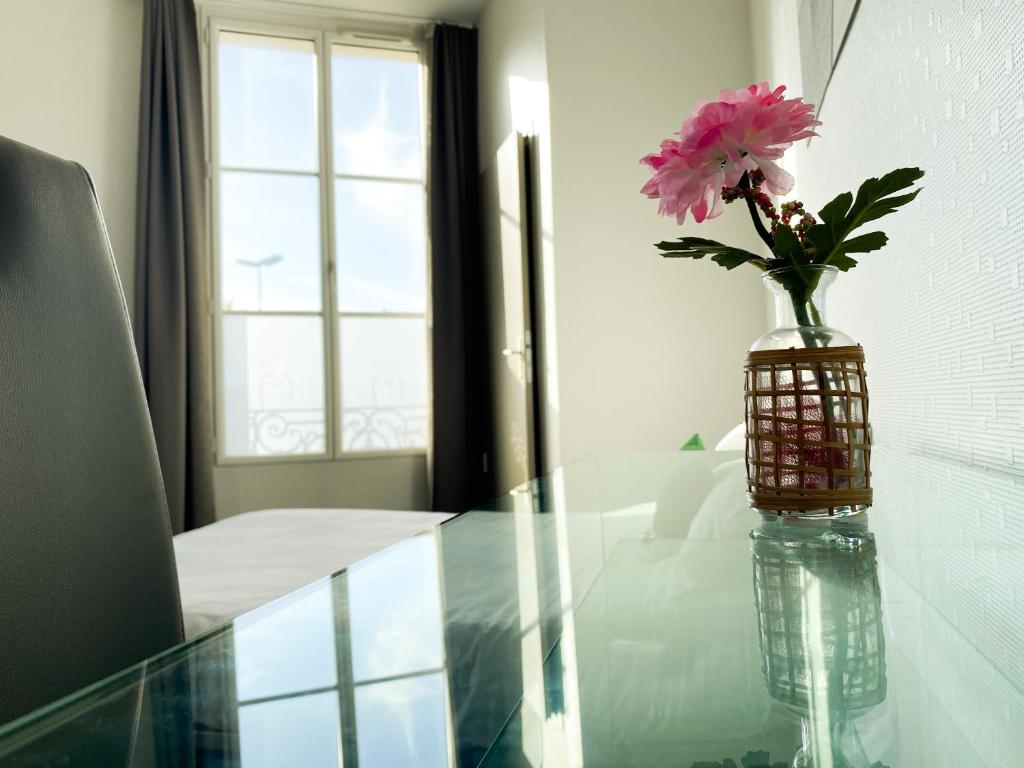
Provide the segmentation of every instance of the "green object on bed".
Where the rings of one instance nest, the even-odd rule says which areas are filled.
[[[695,433],[684,443],[680,449],[682,451],[701,451],[706,450],[704,443],[699,433]]]

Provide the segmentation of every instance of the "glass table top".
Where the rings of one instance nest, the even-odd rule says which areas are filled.
[[[0,765],[237,766],[594,766],[911,768],[1012,766],[1024,755],[1024,573],[1022,479],[877,450],[874,459],[876,503],[868,516],[812,523],[763,519],[744,505],[743,457],[729,453],[625,454],[589,458],[521,488],[482,509],[466,513],[207,634],[0,728]]]

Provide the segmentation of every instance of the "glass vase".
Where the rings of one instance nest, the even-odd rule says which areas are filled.
[[[828,325],[826,317],[826,293],[838,274],[836,267],[807,265],[766,271],[763,278],[774,299],[776,327],[755,341],[748,354],[746,392],[748,500],[759,511],[812,517],[843,516],[859,512],[871,505],[868,400],[862,350],[848,335]]]
[[[826,321],[827,293],[838,275],[838,269],[830,266],[804,266],[798,271],[792,267],[770,270],[762,273],[762,278],[774,301],[775,328],[759,338],[751,345],[750,350],[775,350],[793,348],[817,348],[855,345],[853,339],[846,334],[828,325]]]

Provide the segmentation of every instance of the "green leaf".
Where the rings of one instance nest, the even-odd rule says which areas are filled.
[[[759,264],[764,263],[762,259],[739,249],[736,249],[726,252],[719,253],[711,257],[713,261],[728,270],[731,270],[746,263],[754,261]]]
[[[775,244],[772,249],[777,257],[797,267],[809,263],[808,259],[799,240],[794,232],[790,227],[780,224],[776,229],[774,235]]]
[[[845,271],[857,263],[848,257],[846,253],[861,253],[880,249],[888,240],[882,231],[847,239],[854,230],[867,223],[894,212],[900,207],[914,200],[921,189],[904,194],[894,194],[911,186],[923,176],[924,172],[918,168],[899,168],[881,177],[867,179],[860,187],[855,198],[848,192],[838,196],[818,212],[821,223],[810,227],[807,232],[807,238],[815,250],[815,263],[834,265]]]
[[[681,237],[674,241],[663,241],[654,245],[659,249],[670,251],[674,250],[681,251],[687,251],[699,246],[722,247],[727,247],[717,241],[696,237]]]
[[[846,272],[858,265],[858,261],[844,254],[838,254],[832,257],[830,264],[836,267],[841,271]]]
[[[853,196],[851,192],[844,192],[839,195],[819,211],[819,219],[827,224],[831,228],[832,223],[840,223],[845,219],[846,215],[853,203]]]
[[[695,433],[684,443],[680,449],[682,451],[701,451],[705,450],[705,445],[699,433]]]
[[[895,212],[897,208],[914,200],[921,190],[919,189],[905,195],[891,196],[878,200],[860,220],[860,226],[888,214]]]
[[[843,254],[850,253],[865,253],[880,249],[886,245],[888,238],[882,231],[875,231],[845,240],[841,245],[840,249]]]
[[[694,237],[683,237],[675,241],[665,241],[655,244],[662,251],[661,256],[669,258],[690,258],[699,259],[709,255],[719,265],[731,270],[745,263],[751,263],[764,270],[767,266],[763,257],[747,251],[722,244],[716,241]]]
[[[834,244],[834,236],[830,231],[828,226],[824,224],[816,224],[811,226],[806,230],[805,235],[810,244],[814,248],[815,260],[818,254],[826,254],[831,252]]]
[[[901,168],[890,172],[879,178],[871,178],[862,183],[852,207],[847,217],[856,216],[859,212],[867,210],[887,196],[911,186],[923,176],[924,172],[918,168]]]
[[[813,225],[806,231],[806,237],[815,250],[815,261],[820,262],[822,255],[831,254],[836,244],[839,232],[845,220],[846,215],[853,203],[853,195],[849,192],[844,192],[836,197],[819,211],[818,217],[822,223]]]

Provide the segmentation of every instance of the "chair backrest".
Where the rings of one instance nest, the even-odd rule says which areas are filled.
[[[5,722],[182,641],[182,624],[170,528],[156,449],[122,291],[92,182],[82,167],[0,137],[0,722]]]

